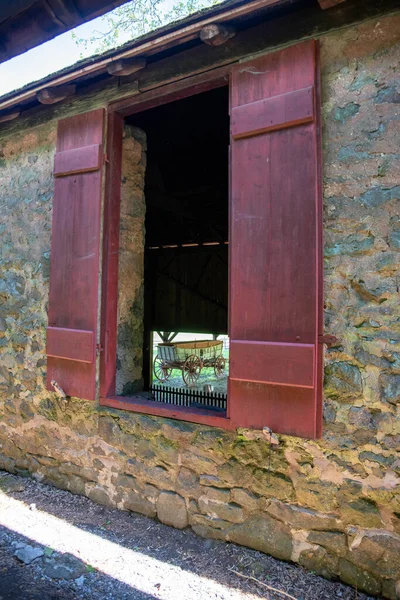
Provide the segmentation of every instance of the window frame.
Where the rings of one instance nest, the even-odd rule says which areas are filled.
[[[125,117],[152,108],[230,84],[231,64],[182,80],[161,86],[153,90],[135,95],[112,103],[108,106],[107,115],[106,168],[104,206],[103,239],[102,284],[100,350],[100,388],[99,405],[140,413],[186,421],[228,429],[236,428],[229,418],[229,392],[226,413],[217,415],[212,411],[204,409],[180,407],[169,405],[157,405],[139,396],[116,396],[115,391],[117,338],[118,282],[119,234],[120,230],[120,210],[123,122]]]

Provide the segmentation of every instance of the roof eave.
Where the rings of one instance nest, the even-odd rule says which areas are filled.
[[[172,24],[150,33],[114,51],[108,52],[95,59],[90,58],[85,61],[80,61],[79,67],[72,66],[66,70],[56,73],[8,94],[0,98],[0,115],[8,112],[22,102],[25,102],[35,97],[38,92],[44,89],[70,83],[82,77],[93,76],[104,71],[109,64],[117,60],[138,57],[144,54],[160,52],[167,47],[176,46],[196,37],[204,26],[215,22],[222,23],[248,14],[264,8],[288,4],[292,4],[294,0],[241,0],[237,2],[227,2]]]

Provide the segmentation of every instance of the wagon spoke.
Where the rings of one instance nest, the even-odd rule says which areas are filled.
[[[199,379],[202,368],[202,361],[198,356],[194,355],[190,355],[185,361],[182,370],[182,378],[186,385],[190,387],[196,384],[197,380]]]
[[[172,373],[172,369],[167,362],[163,360],[157,355],[154,360],[154,375],[159,381],[164,382],[168,380]]]
[[[220,354],[215,360],[214,367],[214,371],[215,375],[217,378],[221,378],[224,376],[225,372],[226,361],[224,357]]]

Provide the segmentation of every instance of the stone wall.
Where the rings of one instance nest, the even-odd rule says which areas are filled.
[[[123,142],[122,162],[121,207],[118,285],[118,326],[117,349],[116,392],[119,395],[132,394],[143,389],[143,379],[142,374],[143,360],[144,268],[144,241],[145,237],[144,224],[146,204],[145,205],[144,189],[146,162],[146,134],[137,127],[125,126]]]
[[[146,514],[178,527],[191,526],[198,534],[237,542],[301,564],[328,577],[338,577],[368,592],[394,599],[400,594],[399,396],[400,392],[399,269],[400,229],[398,207],[398,92],[396,85],[399,51],[400,16],[390,16],[324,35],[321,40],[322,57],[326,333],[337,336],[337,345],[326,352],[324,439],[315,442],[281,435],[280,445],[272,451],[270,471],[268,443],[247,432],[228,432],[198,425],[101,408],[95,404],[72,398],[65,406],[45,389],[45,339],[52,196],[52,167],[56,121],[5,138],[0,136],[0,201],[2,252],[0,260],[0,468],[27,474],[103,503]],[[124,328],[140,337],[141,287],[138,276],[130,291],[137,302],[120,309],[119,343],[124,339]],[[124,206],[133,223],[126,241],[142,241],[143,200],[133,181]],[[138,385],[140,346],[132,369],[133,377],[119,379],[121,385]],[[125,138],[137,165],[144,165],[134,137]],[[141,270],[141,249],[136,249],[135,265]]]

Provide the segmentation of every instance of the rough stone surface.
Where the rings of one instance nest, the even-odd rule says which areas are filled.
[[[64,579],[69,580],[78,578],[87,572],[85,563],[72,555],[68,554],[64,554],[60,555],[56,555],[46,560],[46,565],[44,571],[45,575],[53,579]]]
[[[173,526],[179,529],[185,528],[188,524],[188,519],[186,505],[184,499],[176,493],[161,493],[158,498],[157,503],[157,515],[160,521],[165,524]]]
[[[14,477],[10,475],[4,475],[0,477],[0,490],[6,493],[13,492],[19,492],[24,491],[25,485],[21,481]]]
[[[15,555],[18,559],[25,564],[29,564],[35,560],[43,556],[44,552],[41,548],[34,547],[27,545],[16,550]]]
[[[118,395],[132,394],[143,389],[142,372],[144,292],[143,280],[144,274],[144,228],[145,208],[144,183],[146,164],[146,134],[136,127],[125,126],[123,143],[122,166],[120,240],[119,256],[118,291],[118,322],[116,391]]]
[[[234,527],[229,531],[228,538],[229,540],[273,555],[281,559],[290,560],[292,553],[292,539],[289,527],[287,525],[278,522],[267,515],[259,514],[255,514],[245,521],[245,522]]]
[[[390,15],[321,36],[325,270],[324,274],[325,332],[339,339],[325,354],[324,439],[313,441],[281,436],[268,470],[268,445],[261,439],[243,439],[243,435],[203,426],[98,407],[96,403],[72,398],[64,405],[45,388],[46,366],[45,354],[53,184],[52,167],[58,118],[72,112],[71,104],[55,107],[35,127],[21,131],[14,122],[12,137],[0,132],[0,401],[0,467],[11,473],[35,476],[38,480],[90,497],[103,504],[140,512],[180,527],[190,526],[201,535],[238,542],[299,563],[330,577],[339,577],[363,590],[395,600],[400,577],[399,550],[400,520],[399,398],[400,382],[399,275],[400,238],[398,144],[398,76],[400,16]],[[143,131],[129,129],[124,138],[124,178],[122,184],[122,207],[117,381],[120,392],[129,393],[141,386],[143,292],[142,288],[145,146]]]

